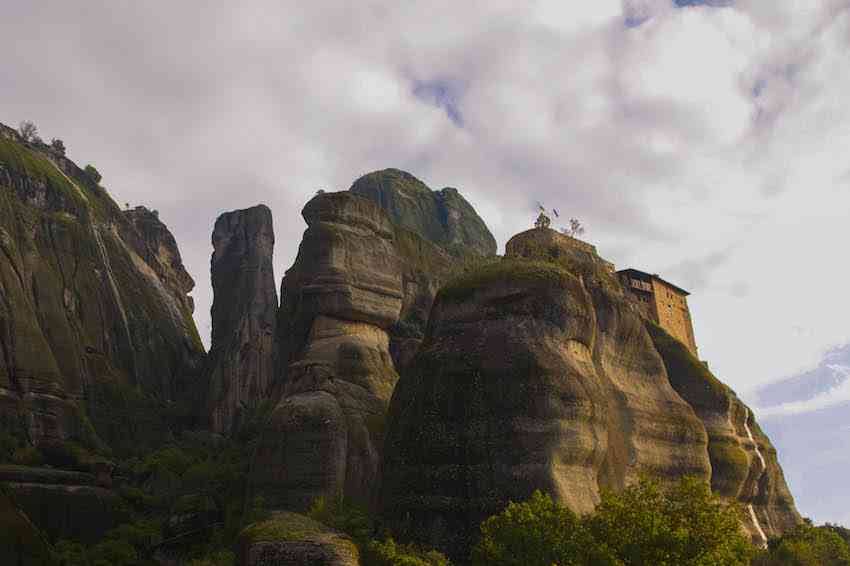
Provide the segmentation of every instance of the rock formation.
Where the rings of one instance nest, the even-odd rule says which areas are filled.
[[[342,192],[318,195],[305,206],[303,215],[308,225],[294,265],[286,274],[281,285],[281,305],[278,329],[283,388],[280,400],[263,432],[254,465],[253,482],[273,506],[303,510],[318,496],[344,495],[369,504],[378,480],[382,426],[385,410],[397,378],[389,350],[388,328],[397,322],[402,305],[401,266],[393,244],[393,226],[378,206],[360,196]]]
[[[214,250],[211,259],[211,269],[214,298],[212,309],[212,341],[205,373],[209,381],[208,408],[211,430],[220,433],[228,433],[237,421],[242,411],[256,408],[268,392],[274,377],[274,363],[273,350],[275,340],[277,308],[277,295],[272,262],[274,239],[271,211],[264,205],[222,214],[216,222],[212,238]]]
[[[22,433],[30,444],[75,440],[93,449],[99,445],[98,433],[106,441],[133,442],[127,437],[120,438],[110,433],[103,416],[112,408],[94,401],[104,397],[103,388],[124,387],[166,402],[174,399],[197,366],[204,351],[191,316],[191,300],[185,295],[194,283],[182,267],[174,242],[164,225],[145,211],[123,214],[105,191],[67,158],[25,143],[6,127],[0,133],[0,288],[0,412],[4,426],[14,434]]]
[[[746,508],[748,521],[746,526],[756,544],[765,544],[768,537],[781,535],[800,523],[800,518],[778,462],[776,450],[755,422],[752,412],[737,397],[734,392],[714,377],[705,365],[698,361],[683,344],[652,323],[647,322],[647,327],[657,350],[663,358],[671,384],[683,399],[689,403],[704,424],[708,438],[708,452],[712,469],[711,486],[715,493],[741,503]]]
[[[497,249],[496,241],[483,221],[472,207],[455,188],[448,187],[438,191],[432,191],[421,181],[409,173],[396,169],[386,169],[367,174],[355,181],[349,191],[367,198],[380,205],[395,225],[411,230],[445,249],[463,254],[471,251],[483,256],[496,254]]]
[[[671,384],[664,363],[639,315],[632,307],[607,263],[554,231],[537,229],[516,236],[507,244],[507,258],[459,278],[441,289],[433,306],[424,343],[398,383],[388,412],[383,473],[383,508],[390,525],[413,538],[457,556],[465,556],[480,521],[512,500],[524,499],[540,488],[579,513],[592,511],[603,488],[619,489],[646,473],[673,480],[686,474],[712,480],[709,437],[702,419]],[[752,459],[754,444],[741,442],[742,456]],[[776,491],[761,496],[789,503]]]
[[[251,526],[240,534],[238,545],[237,566],[293,565],[328,566],[360,566],[359,554],[356,546],[350,538],[327,528],[322,524],[302,515],[286,512],[277,512],[269,519]]]

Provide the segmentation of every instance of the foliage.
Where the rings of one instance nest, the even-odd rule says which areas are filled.
[[[87,164],[84,169],[85,173],[88,177],[94,184],[99,185],[100,181],[102,180],[102,176],[96,168],[91,164]]]
[[[605,544],[624,565],[649,564],[675,566],[744,565],[749,563],[752,547],[741,531],[741,509],[726,503],[712,494],[708,485],[698,479],[685,477],[669,489],[664,489],[658,482],[646,479],[618,494],[604,493],[601,504],[585,521],[594,537]]]
[[[444,555],[434,550],[424,550],[412,545],[398,544],[393,538],[389,537],[382,541],[370,541],[362,553],[364,566],[448,566],[450,563]]]
[[[328,499],[324,497],[319,497],[313,503],[307,514],[311,518],[322,523],[331,528],[349,535],[356,541],[361,542],[367,541],[371,538],[374,528],[374,523],[365,508],[344,499]]]
[[[36,126],[33,122],[29,121],[22,121],[19,125],[18,131],[22,139],[26,142],[31,142],[36,138],[38,134],[38,130]]]
[[[749,564],[753,548],[740,530],[740,510],[721,501],[712,495],[707,485],[695,478],[685,478],[672,487],[664,488],[656,481],[645,479],[617,494],[610,492],[603,494],[602,501],[594,513],[581,518],[537,491],[528,502],[510,504],[502,513],[486,520],[481,527],[482,538],[473,550],[473,564],[538,566],[565,565],[601,565],[708,566],[718,564],[730,566]]]
[[[786,535],[770,541],[767,550],[757,557],[753,564],[757,566],[850,566],[850,547],[846,538],[847,530],[842,528],[831,525],[815,527],[809,523],[805,523]]]
[[[52,138],[50,145],[51,149],[60,155],[64,156],[66,152],[66,148],[63,141],[57,138]]]
[[[578,517],[565,507],[556,503],[547,495],[536,490],[528,501],[521,503],[510,503],[502,513],[489,518],[481,526],[481,539],[473,550],[472,558],[475,565],[516,566],[548,566],[554,563],[562,566],[592,564],[597,565],[621,564],[609,556]]]
[[[569,226],[561,229],[561,232],[566,235],[571,237],[576,238],[584,234],[586,230],[584,226],[579,219],[575,218],[569,218]]]

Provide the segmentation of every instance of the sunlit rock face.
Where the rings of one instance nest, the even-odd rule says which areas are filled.
[[[388,415],[384,465],[383,510],[393,526],[459,557],[466,553],[481,519],[501,509],[509,500],[524,499],[540,488],[579,513],[589,512],[597,505],[601,488],[619,489],[648,472],[669,479],[691,474],[708,480],[711,474],[705,429],[693,411],[671,387],[663,364],[638,314],[632,310],[607,264],[584,249],[560,245],[558,238],[539,238],[539,231],[532,231],[507,244],[508,258],[456,280],[438,292],[423,346],[398,383]]]
[[[348,192],[322,194],[309,202],[302,213],[308,225],[294,266],[288,271],[281,286],[281,306],[278,329],[282,380],[280,399],[262,435],[252,474],[257,489],[266,494],[272,505],[297,509],[306,508],[315,497],[341,495],[371,505],[377,486],[385,411],[397,378],[389,348],[388,328],[397,322],[402,305],[402,267],[394,246],[394,228],[378,205]]]
[[[270,391],[274,378],[274,348],[277,320],[277,294],[273,268],[274,235],[271,211],[264,204],[251,208],[222,214],[216,222],[212,237],[214,251],[211,258],[211,270],[214,299],[212,310],[212,341],[206,372],[208,383],[208,412],[210,416],[210,428],[217,433],[228,433],[237,426],[242,417],[258,407]]]

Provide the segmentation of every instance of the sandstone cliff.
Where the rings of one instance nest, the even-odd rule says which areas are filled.
[[[185,295],[194,283],[182,267],[173,239],[163,224],[147,211],[121,212],[106,192],[71,161],[42,147],[23,143],[14,132],[4,127],[0,133],[0,296],[0,409],[6,429],[33,445],[74,440],[94,450],[106,443],[133,442],[133,431],[110,425],[116,386],[164,402],[174,400],[204,353],[191,314],[191,300]]]
[[[391,526],[418,540],[464,557],[481,520],[513,500],[525,499],[536,489],[543,489],[579,513],[593,510],[602,488],[620,489],[645,473],[671,479],[690,474],[723,485],[722,472],[713,471],[709,440],[714,433],[671,382],[665,364],[637,311],[632,308],[608,265],[592,253],[551,230],[533,230],[516,236],[507,246],[507,259],[484,267],[444,286],[437,295],[423,345],[398,382],[388,413],[383,472],[383,510]],[[796,521],[793,506],[777,482],[768,487],[775,472],[752,476],[766,487],[758,495],[766,504],[755,512],[771,514],[769,503],[790,513],[773,515],[773,535]],[[753,443],[744,443],[736,432],[747,476],[756,453]],[[752,479],[743,478],[734,487],[748,499],[753,498]]]
[[[398,320],[402,304],[401,266],[393,245],[393,227],[378,205],[348,192],[318,195],[305,206],[303,215],[308,225],[294,265],[287,272],[281,286],[281,305],[278,326],[282,386],[281,397],[263,432],[254,464],[253,477],[255,487],[266,495],[272,505],[303,510],[318,496],[346,495],[368,504],[377,483],[383,416],[397,377],[389,350],[388,328]]]
[[[734,392],[714,377],[705,365],[698,361],[683,344],[652,323],[647,321],[647,327],[657,350],[663,358],[671,384],[681,397],[691,405],[698,417],[702,420],[708,436],[708,451],[712,470],[711,487],[714,492],[741,503],[747,511],[747,528],[756,543],[764,544],[767,538],[777,536],[791,529],[801,521],[777,458],[776,450],[757,424],[750,409],[739,400]]]
[[[241,412],[256,408],[268,393],[274,378],[274,346],[277,320],[277,293],[272,264],[274,239],[271,211],[264,205],[222,214],[215,223],[212,239],[214,251],[211,258],[211,270],[214,299],[212,310],[212,339],[205,376],[208,381],[208,409],[211,430],[221,433],[228,433],[237,425]]]

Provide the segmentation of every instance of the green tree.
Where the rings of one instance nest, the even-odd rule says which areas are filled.
[[[619,565],[618,561],[599,544],[579,518],[567,508],[555,502],[548,496],[536,490],[528,501],[520,503],[510,503],[503,512],[484,521],[481,526],[481,539],[473,549],[472,558],[474,565],[515,566],[550,566]]]
[[[712,494],[707,484],[695,478],[684,478],[671,487],[665,488],[655,480],[645,479],[619,493],[604,493],[599,507],[585,521],[596,540],[602,541],[624,565],[685,566],[707,566],[721,564],[728,566],[746,565],[750,563],[753,551],[752,545],[741,531],[741,512],[739,508],[724,502]]]
[[[473,563],[512,566],[590,565],[645,566],[744,566],[750,563],[753,548],[740,529],[740,510],[717,499],[704,482],[691,478],[686,478],[668,489],[656,481],[645,479],[619,493],[607,492],[595,512],[582,519],[538,491],[525,503],[512,503],[500,514],[486,520],[481,527],[482,538],[473,550]]]
[[[789,533],[779,538],[770,541],[768,549],[759,556],[754,562],[754,566],[850,566],[850,547],[847,542],[842,536],[844,529],[830,525],[819,527],[814,527],[809,523],[805,523]]]
[[[99,184],[102,179],[102,177],[98,170],[91,164],[87,164],[84,170],[85,173],[89,178],[92,182],[99,185]]]

